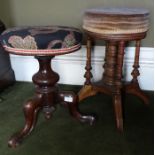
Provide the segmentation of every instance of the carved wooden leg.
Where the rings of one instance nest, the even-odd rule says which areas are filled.
[[[14,148],[18,146],[23,140],[26,136],[30,134],[30,133],[34,128],[36,123],[37,115],[38,112],[41,107],[41,103],[42,99],[41,94],[40,96],[36,96],[36,97],[28,101],[27,102],[24,106],[24,107],[23,111],[24,109],[25,121],[25,125],[24,127],[20,132],[13,135],[8,142],[8,144],[9,146]]]
[[[114,94],[113,97],[114,110],[115,112],[116,126],[119,131],[123,131],[123,123],[122,108],[122,99],[121,94],[122,93],[118,92]]]
[[[92,42],[91,38],[87,37],[87,46],[86,44],[87,49],[87,53],[86,68],[85,66],[86,71],[84,76],[86,79],[86,80],[83,87],[78,94],[79,102],[88,97],[91,96],[95,95],[97,92],[94,88],[93,90],[93,87],[91,83],[91,78],[93,77],[91,71],[92,67],[91,66],[91,54]]]
[[[115,115],[116,123],[118,130],[122,131],[123,129],[123,121],[122,106],[122,98],[121,94],[122,84],[122,70],[123,64],[124,52],[125,42],[121,41],[120,43],[119,41],[119,46],[117,58],[116,72],[115,79],[115,83],[113,95],[113,104],[114,102]]]
[[[149,102],[149,100],[148,95],[147,97],[141,89],[140,89],[138,81],[138,77],[140,74],[138,69],[139,67],[139,62],[140,46],[140,40],[139,40],[137,41],[136,42],[136,46],[135,57],[134,61],[133,70],[131,74],[133,78],[130,84],[126,85],[125,90],[126,92],[137,96],[146,104],[150,103]]]
[[[54,57],[36,57],[39,62],[39,70],[32,78],[36,88],[36,93],[35,97],[27,102],[24,107],[25,123],[25,125],[23,129],[18,133],[12,136],[8,143],[9,146],[11,147],[15,147],[19,145],[27,135],[31,134],[30,133],[33,129],[35,125],[36,121],[37,114],[39,109],[42,108],[45,114],[45,116],[48,120],[51,117],[53,112],[55,108],[55,101],[57,90],[57,89],[55,85],[59,78],[58,74],[53,71],[51,67],[51,59]]]
[[[58,98],[59,96],[59,100],[64,106],[68,107],[70,112],[73,117],[83,123],[89,123],[91,125],[94,123],[95,119],[96,118],[90,115],[83,115],[79,112],[78,105],[78,96],[76,95],[72,92],[60,92]]]

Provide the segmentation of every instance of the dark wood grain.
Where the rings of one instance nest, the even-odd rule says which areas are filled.
[[[38,115],[39,110],[43,110],[45,117],[47,120],[51,118],[56,108],[56,104],[60,103],[65,106],[69,108],[70,113],[74,118],[83,123],[89,123],[91,126],[95,120],[96,119],[92,116],[87,115],[83,115],[79,112],[78,105],[78,96],[73,92],[69,92],[71,91],[65,92],[59,91],[57,84],[57,83],[59,79],[59,75],[51,69],[51,60],[54,56],[53,57],[49,56],[50,57],[44,56],[37,56],[36,59],[38,60],[39,64],[39,71],[34,75],[32,79],[36,89],[35,92],[35,96],[31,99],[26,102],[23,109],[24,110],[25,120],[25,124],[23,128],[17,133],[13,135],[10,139],[8,143],[9,146],[14,148],[18,146],[24,139],[27,136],[31,133],[35,126],[37,118],[37,113]]]

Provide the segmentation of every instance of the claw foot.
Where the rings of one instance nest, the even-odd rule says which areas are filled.
[[[22,142],[23,138],[20,136],[16,134],[17,135],[14,135],[10,138],[8,142],[8,146],[14,148],[18,147]]]

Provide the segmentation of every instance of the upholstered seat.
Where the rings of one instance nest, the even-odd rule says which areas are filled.
[[[3,46],[8,52],[19,55],[23,55],[44,56],[48,55],[49,56],[54,55],[58,55],[72,52],[80,48],[81,46],[82,35],[81,33],[78,29],[70,27],[54,26],[44,26],[40,27],[36,26],[31,26],[33,27],[18,27],[7,29],[1,36],[1,41]]]
[[[139,8],[96,8],[92,9],[89,9],[85,11],[83,22],[83,26],[84,30],[95,33],[102,34],[116,34],[128,34],[143,33],[147,31],[149,26],[149,11],[145,9]]]

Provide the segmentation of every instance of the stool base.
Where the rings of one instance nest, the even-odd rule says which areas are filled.
[[[123,131],[123,124],[122,107],[122,96],[120,95],[113,94],[113,92],[112,88],[109,88],[105,86],[98,86],[91,84],[89,85],[84,85],[81,90],[80,90],[78,94],[79,98],[79,102],[87,98],[88,97],[96,95],[98,93],[102,93],[108,95],[112,95],[113,99],[114,109],[115,112],[116,126],[119,131]],[[122,91],[129,94],[132,94],[138,97],[139,98],[147,105],[149,104],[149,99],[147,95],[140,89],[139,85],[135,84],[131,82],[132,83],[127,84],[123,86]]]
[[[23,140],[23,139],[31,133],[34,128],[36,124],[38,112],[41,110],[43,110],[46,119],[51,119],[52,115],[56,108],[56,104],[60,103],[65,106],[69,108],[70,113],[74,118],[83,123],[88,123],[91,125],[94,123],[95,119],[93,116],[85,115],[83,115],[79,112],[78,107],[78,97],[75,93],[71,92],[61,92],[59,91],[57,86],[55,85],[59,78],[58,74],[54,72],[51,68],[51,63],[50,65],[51,59],[54,57],[35,57],[38,59],[40,68],[38,72],[33,76],[33,81],[36,87],[36,89],[35,96],[31,99],[26,102],[23,109],[25,117],[25,124],[24,128],[20,130],[21,131],[17,133],[12,136],[8,142],[9,146],[14,148],[18,146]]]
[[[148,98],[142,91],[139,86],[138,79],[139,74],[140,76],[139,69],[139,64],[140,44],[140,40],[144,38],[146,34],[147,33],[143,33],[132,35],[128,35],[124,34],[120,35],[107,35],[107,36],[90,32],[86,31],[87,35],[87,46],[86,44],[87,51],[86,68],[85,66],[86,71],[84,75],[85,79],[85,83],[84,85],[78,94],[79,98],[79,102],[86,98],[90,96],[96,95],[98,93],[103,93],[108,95],[112,95],[115,114],[116,126],[119,131],[123,131],[123,119],[122,100],[122,96],[123,92],[128,93],[135,95],[141,99],[146,104],[150,103]],[[92,47],[94,40],[95,39],[101,39],[106,40],[105,61],[104,66],[103,64],[104,70],[102,82],[102,86],[96,86],[91,83],[91,79],[93,76],[91,72],[92,67],[91,64],[91,55]],[[124,85],[122,81],[123,73],[123,65],[125,50],[125,46],[127,42],[132,40],[136,40],[135,56],[133,65],[133,69],[131,73],[132,77],[132,79],[130,83],[126,85]]]

